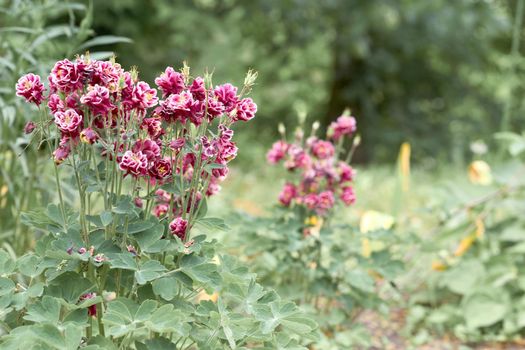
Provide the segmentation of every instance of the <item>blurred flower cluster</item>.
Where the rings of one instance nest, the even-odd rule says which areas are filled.
[[[354,117],[350,116],[347,110],[338,119],[330,124],[325,140],[316,135],[319,127],[318,123],[314,123],[310,136],[305,138],[303,129],[298,128],[295,134],[293,142],[287,142],[283,132],[282,139],[274,143],[267,154],[267,159],[270,164],[282,163],[287,170],[292,174],[292,179],[286,182],[279,196],[279,202],[286,207],[297,205],[305,208],[310,213],[326,217],[339,201],[348,206],[355,202],[355,194],[351,183],[355,176],[355,171],[349,164],[351,156],[358,143],[358,138],[355,138],[350,151],[345,155],[345,140],[352,138],[356,130],[356,122]]]

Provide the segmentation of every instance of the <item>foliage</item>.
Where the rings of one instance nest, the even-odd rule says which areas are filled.
[[[325,127],[333,116],[346,107],[365,117],[359,120],[364,142],[357,154],[360,160],[388,160],[395,156],[395,149],[405,140],[414,145],[414,156],[419,159],[430,154],[445,159],[462,160],[470,142],[479,139],[491,141],[490,134],[500,126],[504,105],[510,95],[515,95],[517,102],[522,94],[519,84],[523,77],[523,60],[517,55],[509,56],[511,32],[515,9],[514,1],[454,1],[438,0],[429,2],[388,0],[360,1],[337,0],[331,1],[262,0],[258,1],[221,0],[165,1],[146,2],[134,0],[115,2],[95,1],[95,7],[100,10],[94,24],[98,33],[130,36],[139,44],[132,48],[115,48],[125,65],[140,61],[146,77],[151,78],[169,62],[179,62],[186,59],[198,68],[211,67],[232,76],[231,67],[256,67],[260,74],[261,89],[253,96],[262,103],[257,129],[269,137],[275,123],[284,119],[289,122],[297,111],[306,111],[313,116],[320,116]],[[510,107],[515,125],[523,113],[523,104],[516,102]]]
[[[318,135],[315,124],[308,138],[302,138],[305,133],[300,127],[296,131],[293,140],[287,142],[284,134],[266,155],[270,164],[283,162],[288,171],[287,181],[279,197],[280,204],[267,217],[252,217],[246,214],[238,216],[236,226],[239,233],[235,246],[240,248],[253,269],[258,275],[262,284],[276,288],[280,293],[307,307],[319,322],[324,338],[319,344],[328,349],[335,349],[359,344],[368,345],[369,337],[364,329],[356,324],[355,320],[363,309],[387,310],[387,306],[380,296],[386,293],[397,294],[393,281],[403,269],[403,264],[396,255],[394,246],[400,241],[392,230],[393,218],[370,211],[364,217],[360,228],[341,222],[341,216],[335,215],[356,200],[351,186],[355,173],[347,163],[359,141],[355,139],[350,154],[346,155],[343,147],[355,131],[355,120],[346,113],[330,126],[326,140]]]
[[[428,333],[419,327],[424,325],[438,332],[451,331],[461,339],[473,341],[511,339],[522,334],[525,324],[522,316],[523,302],[525,295],[523,261],[523,222],[522,218],[524,188],[523,175],[524,165],[516,160],[501,166],[492,174],[484,161],[475,161],[469,169],[470,180],[476,185],[454,187],[453,196],[445,208],[449,208],[429,241],[422,243],[422,250],[433,257],[432,271],[422,275],[421,287],[412,295],[409,322],[411,328],[423,334]],[[509,148],[514,155],[522,153],[519,144],[523,144],[523,136],[500,133],[499,137],[509,140]]]

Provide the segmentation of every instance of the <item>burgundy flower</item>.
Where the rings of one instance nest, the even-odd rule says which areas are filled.
[[[96,304],[94,304],[88,307],[88,315],[96,318],[97,310]],[[79,301],[83,301],[87,299],[91,299],[96,297],[96,293],[88,293],[83,295],[82,295],[79,300]]]
[[[338,173],[339,171],[340,181],[341,183],[354,181],[353,180],[355,176],[355,171],[351,166],[344,162],[339,162]]]
[[[335,152],[335,148],[331,142],[322,140],[319,140],[312,144],[312,154],[319,159],[326,159],[334,156]]]
[[[354,117],[345,115],[341,115],[343,116],[338,117],[336,121],[335,121],[330,124],[328,132],[329,136],[335,140],[337,140],[345,135],[350,135],[354,133],[356,129],[356,121]]]
[[[84,61],[78,58],[74,63],[64,58],[64,60],[57,62],[53,68],[48,79],[52,91],[58,91],[67,93],[81,89],[83,87],[86,74],[86,65]]]
[[[324,191],[320,193],[319,192],[317,204],[316,211],[319,215],[323,215],[330,209],[334,206],[335,202],[335,200],[334,195],[332,191]]]
[[[355,203],[356,199],[355,193],[353,188],[350,186],[346,186],[342,188],[342,192],[340,196],[341,200],[348,206]]]
[[[126,175],[131,174],[135,177],[145,175],[147,172],[148,164],[148,160],[147,156],[140,151],[134,152],[129,150],[124,153],[118,167],[123,171],[125,171]]]
[[[169,160],[165,159],[157,159],[152,165],[149,170],[150,175],[154,178],[161,180],[171,175],[171,164]]]
[[[208,99],[207,111],[209,116],[210,116],[210,119],[213,119],[217,117],[222,115],[225,111],[225,107],[224,106],[221,102],[214,98],[213,98]]]
[[[283,205],[287,207],[291,204],[292,200],[296,198],[298,193],[297,194],[297,189],[294,185],[290,183],[286,183],[283,188],[280,194],[279,195],[279,202]]]
[[[204,101],[206,97],[206,91],[204,81],[202,77],[196,77],[193,81],[190,87],[190,91],[192,94],[195,100]]]
[[[257,111],[257,106],[253,101],[251,98],[244,98],[237,104],[236,109],[236,114],[234,118],[235,121],[241,120],[244,121],[248,121],[254,118]]]
[[[277,163],[285,157],[287,150],[288,152],[289,145],[285,142],[281,140],[279,140],[273,144],[271,149],[268,152],[266,156],[267,160],[270,164],[275,164]]]
[[[52,94],[49,96],[48,103],[48,107],[53,115],[58,111],[64,111],[65,109],[65,105],[64,103],[57,94]]]
[[[153,215],[159,218],[167,214],[167,213],[169,209],[169,205],[164,203],[162,203],[155,206],[152,211]]]
[[[161,107],[158,111],[158,114],[164,119],[169,122],[174,121],[180,121],[181,123],[185,123],[187,118],[190,116],[193,106],[193,97],[190,92],[184,91],[178,94],[174,94],[170,95],[167,99],[161,102]]]
[[[188,224],[187,220],[180,218],[182,217],[176,217],[169,225],[170,233],[175,236],[179,237],[182,240],[184,240],[186,236],[188,225]]]
[[[309,210],[313,210],[317,207],[319,200],[318,195],[314,193],[309,193],[311,194],[308,194],[302,198],[302,202]]]
[[[238,102],[237,91],[237,87],[234,86],[228,83],[221,85],[217,86],[214,90],[214,95],[224,106],[227,113],[231,112],[236,106]]]
[[[158,118],[152,117],[154,118],[144,118],[141,125],[141,129],[146,130],[149,136],[153,139],[157,139],[165,133],[164,129],[162,127],[162,121]]]
[[[16,95],[25,98],[29,103],[33,103],[37,105],[40,105],[43,99],[44,85],[43,85],[39,76],[31,73],[21,76],[16,85]]]
[[[68,109],[64,112],[58,111],[54,116],[55,123],[61,132],[65,134],[74,136],[78,134],[79,129],[82,124],[82,116],[77,113],[74,109]]]
[[[87,93],[80,98],[80,102],[87,105],[90,109],[94,115],[101,115],[105,116],[115,107],[112,103],[110,99],[110,93],[107,87],[96,85],[94,87],[90,87]]]
[[[172,140],[170,143],[170,148],[177,152],[180,151],[185,144],[185,139],[183,138],[177,138],[179,139]]]
[[[140,111],[144,111],[149,108],[153,107],[158,104],[157,91],[151,87],[146,83],[140,80],[134,87],[132,94],[132,100],[134,107]]]
[[[80,140],[85,143],[90,144],[94,144],[99,138],[98,134],[91,128],[87,127],[89,128],[83,129],[80,133]]]
[[[90,85],[100,85],[106,87],[109,91],[114,92],[118,89],[121,76],[124,72],[120,65],[109,61],[103,61],[93,60],[85,69],[90,72],[91,76]]]
[[[28,121],[30,122],[27,122],[24,128],[24,133],[27,134],[31,134],[34,130],[36,128],[36,124],[32,121]]]
[[[179,94],[185,88],[184,77],[181,73],[177,72],[171,67],[167,67],[164,73],[155,79],[155,84],[160,88],[163,93],[163,98],[164,98],[172,94]]]
[[[143,139],[145,140],[138,139],[135,143],[132,149],[133,152],[136,153],[140,152],[146,156],[149,162],[153,161],[160,156],[160,148],[158,144],[154,141],[149,139]]]

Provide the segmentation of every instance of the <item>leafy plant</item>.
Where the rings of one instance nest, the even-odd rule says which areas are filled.
[[[206,218],[206,200],[218,192],[218,183],[226,177],[228,163],[237,153],[231,127],[235,122],[251,120],[255,115],[256,105],[252,100],[243,96],[251,91],[256,75],[250,72],[241,91],[228,83],[213,88],[210,76],[192,78],[186,65],[180,74],[170,67],[155,81],[163,95],[160,102],[156,90],[138,79],[136,71],[126,72],[114,61],[98,61],[85,56],[73,61],[63,60],[56,63],[48,78],[50,95],[45,97],[42,79],[34,74],[24,75],[17,84],[17,94],[38,106],[47,101],[53,120],[42,107],[33,131],[34,136],[49,144],[56,171],[65,171],[74,179],[78,193],[78,208],[70,208],[64,201],[22,214],[24,223],[43,233],[33,251],[15,260],[5,251],[0,251],[0,281],[1,328],[5,334],[0,339],[1,347],[7,349],[43,348],[62,349],[123,349],[220,349],[225,348],[300,349],[299,340],[315,338],[316,323],[302,314],[295,304],[283,300],[274,292],[266,290],[255,282],[255,276],[235,259],[222,253],[218,241],[208,241],[196,231],[207,232],[226,228],[221,219]],[[166,210],[153,209],[153,205],[167,197]],[[62,200],[61,177],[56,176],[57,192]]]
[[[478,159],[469,168],[470,186],[463,184],[452,191],[448,210],[430,240],[422,245],[424,252],[433,258],[432,271],[421,275],[422,281],[417,293],[413,293],[411,300],[412,306],[409,319],[410,329],[424,332],[419,326],[425,325],[438,332],[451,331],[462,339],[473,341],[512,339],[521,335],[525,326],[522,314],[523,302],[525,295],[523,260],[524,235],[522,218],[524,189],[523,174],[525,167],[515,158],[510,162],[499,166],[493,174],[487,163]],[[516,157],[522,152],[523,136],[503,134],[498,137],[508,140],[509,151]]]
[[[393,256],[391,246],[398,240],[391,230],[393,219],[383,220],[381,215],[369,211],[360,229],[347,224],[338,213],[344,213],[344,207],[353,204],[355,200],[352,184],[356,173],[348,163],[360,139],[355,137],[348,152],[345,151],[345,145],[356,131],[355,119],[347,111],[330,125],[326,139],[316,136],[318,125],[314,124],[309,137],[305,139],[303,129],[298,127],[292,141],[287,141],[282,127],[282,139],[274,144],[266,156],[271,164],[283,163],[288,172],[287,180],[279,197],[280,204],[266,217],[238,216],[238,228],[243,237],[237,243],[260,278],[262,284],[275,288],[282,294],[305,306],[315,315],[323,333],[323,348],[335,349],[358,344],[365,345],[369,339],[364,329],[356,325],[354,321],[365,308],[378,308],[384,311],[386,305],[380,297],[381,292],[392,291],[391,282],[403,268],[403,264]]]

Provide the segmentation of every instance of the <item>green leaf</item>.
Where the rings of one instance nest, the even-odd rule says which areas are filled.
[[[139,269],[135,273],[135,279],[140,286],[148,282],[156,279],[160,277],[163,273],[167,271],[166,267],[163,266],[159,261],[155,260],[151,260],[145,262],[141,264]]]
[[[157,295],[170,302],[177,294],[177,287],[179,284],[178,279],[172,276],[160,278],[152,282],[153,292]]]
[[[16,262],[12,260],[10,255],[4,250],[0,250],[0,275],[6,275],[11,274],[14,270],[16,266]]]
[[[164,233],[164,225],[158,224],[154,226],[141,232],[136,233],[132,236],[136,239],[141,250],[145,252],[150,253],[160,252],[161,251],[154,248],[152,252],[152,247],[160,240]]]
[[[108,211],[103,211],[100,215],[101,222],[104,227],[105,227],[112,223],[113,220],[112,213]]]
[[[489,326],[502,320],[507,312],[508,306],[502,299],[483,293],[476,293],[468,297],[463,306],[463,313],[468,327],[472,329]]]
[[[104,35],[102,36],[97,36],[96,38],[89,40],[85,42],[80,46],[78,48],[76,51],[82,51],[89,48],[96,46],[106,45],[110,45],[118,43],[130,43],[134,42],[130,39],[126,37],[109,35]]]
[[[225,231],[229,230],[229,227],[225,224],[223,219],[217,218],[205,217],[207,218],[200,218],[195,221],[195,225],[199,226],[204,229],[208,231],[214,232],[215,231]]]
[[[452,291],[458,294],[465,295],[470,294],[476,287],[479,280],[482,279],[485,274],[485,270],[482,264],[476,260],[466,260],[468,261],[463,261],[452,269],[444,272],[442,284]]]
[[[17,263],[17,267],[20,272],[24,275],[33,278],[39,275],[43,272],[44,268],[39,264],[42,260],[41,258],[31,253],[25,255],[18,259]]]
[[[374,281],[372,277],[367,273],[363,270],[357,269],[358,270],[353,270],[346,273],[345,280],[347,282],[352,286],[365,292],[369,292],[370,293],[374,292]]]
[[[45,323],[58,324],[60,319],[60,311],[61,307],[60,302],[55,298],[47,295],[42,298],[42,301],[38,301],[27,308],[27,313],[24,317],[24,319],[38,323]]]
[[[51,281],[46,289],[46,294],[58,298],[64,299],[67,303],[76,304],[82,295],[86,294],[96,289],[92,282],[74,272],[70,271],[62,274]]]

